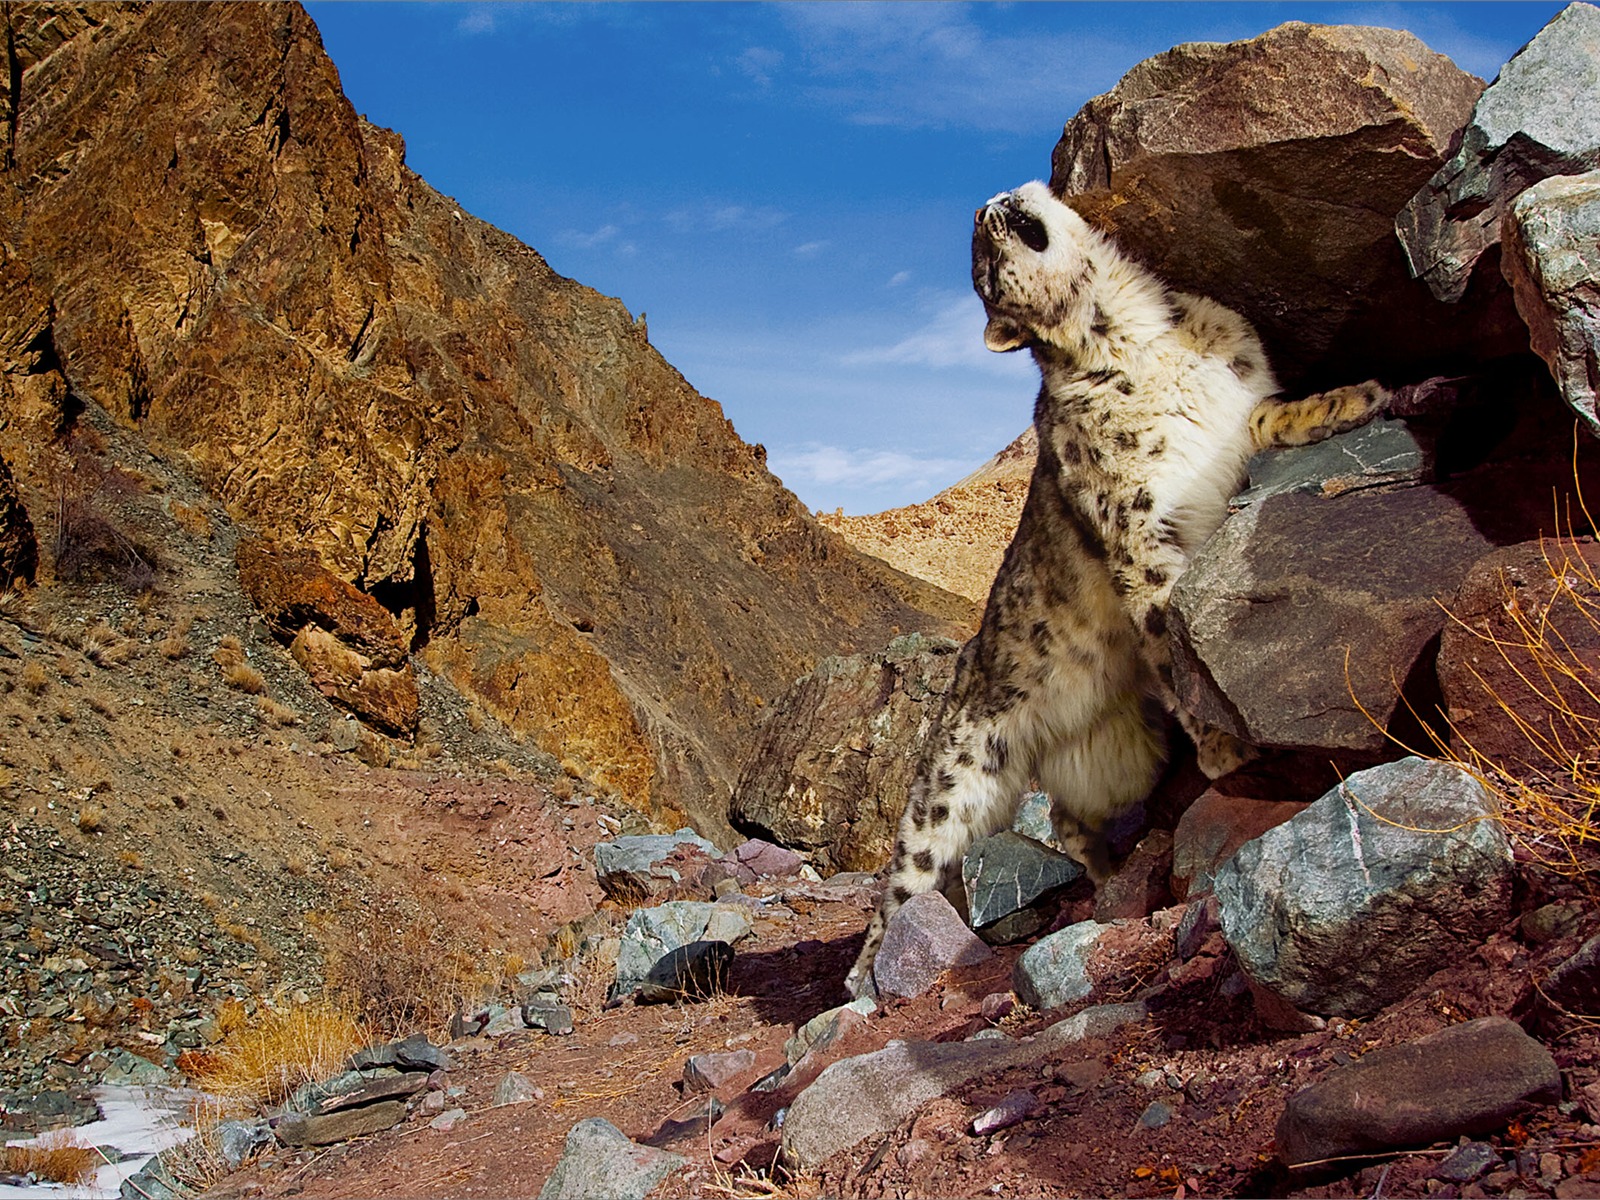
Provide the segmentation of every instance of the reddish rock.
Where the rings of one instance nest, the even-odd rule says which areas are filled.
[[[1402,1045],[1381,1048],[1291,1096],[1277,1127],[1275,1140],[1279,1158],[1291,1166],[1492,1132],[1531,1108],[1554,1103],[1562,1096],[1561,1076],[1549,1051],[1510,1020],[1496,1016],[1466,1022]]]
[[[1121,918],[1140,919],[1171,903],[1173,896],[1168,884],[1173,862],[1173,834],[1166,830],[1158,829],[1149,832],[1111,878],[1096,893],[1094,920],[1105,923]]]
[[[1230,794],[1225,780],[1220,786],[1208,790],[1185,812],[1173,834],[1171,883],[1173,895],[1180,900],[1190,900],[1210,894],[1214,871],[1244,844],[1289,819],[1308,806],[1305,802],[1263,800]]]
[[[873,978],[880,992],[907,998],[925,994],[944,971],[981,962],[993,957],[993,951],[971,932],[957,911],[940,892],[928,892],[912,896],[896,912],[885,930],[883,942],[873,968]]]
[[[1600,634],[1589,615],[1600,598],[1600,545],[1552,539],[1508,547],[1479,558],[1447,606],[1452,619],[1445,624],[1438,659],[1438,677],[1458,754],[1479,756],[1517,778],[1567,772],[1572,762],[1550,762],[1524,731],[1525,723],[1547,732],[1555,720],[1563,742],[1579,750],[1589,744],[1589,731],[1600,718],[1600,704],[1593,691],[1600,666]]]
[[[241,584],[276,637],[288,643],[290,651],[318,689],[332,701],[386,733],[409,736],[416,732],[419,699],[404,637],[391,615],[376,600],[331,573],[310,550],[281,548],[259,537],[241,540],[236,552]]]
[[[784,878],[797,874],[804,863],[804,859],[792,851],[761,839],[750,839],[735,848],[733,855],[737,862],[751,871],[758,877]]]

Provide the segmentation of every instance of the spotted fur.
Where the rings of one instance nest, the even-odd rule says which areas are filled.
[[[846,986],[855,995],[865,989],[887,920],[911,894],[941,888],[963,908],[960,863],[972,841],[1010,825],[1020,796],[1034,781],[1049,794],[1056,835],[1099,884],[1111,871],[1104,831],[1111,819],[1149,794],[1165,761],[1163,710],[1174,713],[1197,747],[1202,768],[1214,779],[1248,760],[1251,748],[1192,719],[1173,694],[1166,612],[1172,586],[1198,548],[1222,522],[1258,436],[1296,445],[1364,420],[1388,397],[1374,384],[1292,403],[1270,400],[1277,387],[1259,339],[1242,317],[1209,299],[1171,292],[1036,182],[994,198],[975,215],[972,281],[988,312],[985,343],[992,351],[1030,349],[1043,378],[1034,416],[1040,449],[1024,511],[994,583],[979,632],[963,649],[940,715],[923,745],[880,906]]]

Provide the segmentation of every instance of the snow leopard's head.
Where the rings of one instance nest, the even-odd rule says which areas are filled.
[[[1076,212],[1055,197],[1045,184],[1035,181],[994,197],[976,212],[972,244],[972,277],[975,290],[984,303],[988,319],[984,337],[987,348],[999,352],[1014,350],[1042,341],[1052,341],[1051,333],[1064,324],[1079,306],[1091,267],[1090,248],[1097,236]]]

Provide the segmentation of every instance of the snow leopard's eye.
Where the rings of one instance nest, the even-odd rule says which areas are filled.
[[[1033,215],[1018,209],[1008,208],[1006,214],[1008,227],[1029,249],[1037,253],[1042,253],[1048,246],[1048,235],[1043,222]]]

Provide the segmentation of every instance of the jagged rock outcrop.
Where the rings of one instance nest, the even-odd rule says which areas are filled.
[[[38,566],[38,549],[35,531],[8,465],[0,457],[0,590],[15,583],[32,581]]]
[[[1564,398],[1594,432],[1600,432],[1600,414],[1595,410],[1600,396],[1600,170],[1583,174],[1552,177],[1533,185],[1512,202],[1503,224],[1502,271],[1511,285],[1517,309],[1529,329],[1531,347],[1546,363]],[[1600,131],[1597,127],[1595,157],[1600,160]]]
[[[370,596],[329,572],[311,550],[282,548],[260,538],[246,538],[235,548],[241,584],[275,636],[283,642],[323,695],[386,733],[405,736],[415,734],[418,716],[418,691],[408,656],[409,646],[389,611]]]
[[[1373,755],[1389,754],[1387,734],[1402,725],[1412,747],[1427,747],[1414,719],[1432,720],[1437,704],[1432,658],[1448,616],[1440,604],[1456,593],[1474,563],[1494,549],[1553,531],[1552,493],[1563,497],[1561,512],[1576,504],[1571,423],[1539,365],[1525,357],[1494,371],[1433,389],[1421,412],[1403,423],[1407,466],[1390,474],[1351,473],[1372,433],[1359,429],[1314,447],[1261,454],[1251,464],[1252,485],[1237,500],[1265,496],[1234,514],[1196,557],[1174,589],[1171,616],[1176,687],[1182,700],[1201,718],[1263,746]],[[1596,447],[1586,437],[1577,448],[1578,475],[1585,490],[1598,483]]]
[[[1600,167],[1600,116],[1592,100],[1600,86],[1600,9],[1584,2],[1569,4],[1505,64],[1495,81],[1478,98],[1457,149],[1398,214],[1396,229],[1412,270],[1441,300],[1458,301],[1466,293],[1480,258],[1500,241],[1502,220],[1516,196],[1530,185],[1549,176],[1579,174]]]
[[[718,832],[754,711],[827,653],[860,651],[911,628],[947,629],[969,606],[858,555],[817,525],[720,413],[655,352],[626,308],[554,273],[536,252],[460,210],[405,167],[403,140],[356,118],[308,16],[297,6],[11,6],[4,16],[13,57],[0,213],[1,446],[26,488],[40,485],[35,429],[69,421],[68,391],[140,431],[160,453],[180,456],[238,519],[279,543],[311,548],[330,571],[381,601],[434,668],[483,705],[639,807],[668,817],[681,809]]]
[[[800,679],[769,713],[733,795],[728,817],[737,829],[810,854],[820,870],[875,870],[888,860],[900,814],[904,810],[922,740],[952,678],[958,644],[948,639],[907,635],[880,652],[824,660],[810,675]]]
[[[1212,297],[1247,316],[1262,334],[1270,359],[1287,388],[1351,382],[1452,353],[1472,355],[1497,348],[1496,328],[1515,330],[1515,316],[1505,309],[1467,314],[1439,303],[1409,275],[1393,231],[1393,218],[1443,162],[1483,85],[1406,32],[1373,28],[1288,23],[1246,42],[1184,44],[1136,65],[1111,92],[1093,99],[1068,122],[1052,157],[1051,188],[1173,286]]]

